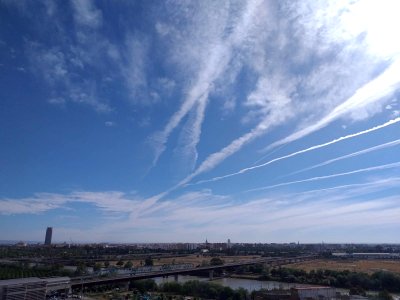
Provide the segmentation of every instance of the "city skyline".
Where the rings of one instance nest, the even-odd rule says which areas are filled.
[[[201,240],[255,242],[400,243],[400,149],[400,43],[397,38],[399,4],[395,1],[359,1],[327,3],[323,1],[171,1],[167,3],[87,1],[62,2],[0,1],[0,214],[1,240],[43,240],[43,231],[50,224],[55,229],[53,242],[193,242]]]

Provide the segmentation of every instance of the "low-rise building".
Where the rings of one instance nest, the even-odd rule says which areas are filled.
[[[70,278],[68,277],[39,278],[36,277],[31,277],[27,278],[23,278],[4,280],[0,280],[0,300],[43,300],[46,298],[46,294],[49,294],[56,291],[60,291],[67,292],[70,288]]]
[[[46,288],[47,282],[42,279],[34,277],[24,278],[4,280],[0,280],[0,299],[5,300],[13,299],[14,300],[40,300],[45,299],[46,293]]]

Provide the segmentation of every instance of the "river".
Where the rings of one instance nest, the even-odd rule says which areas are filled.
[[[294,283],[288,283],[272,281],[264,281],[248,279],[232,278],[227,277],[225,278],[220,278],[209,281],[209,279],[205,277],[192,276],[188,275],[178,275],[178,282],[183,283],[190,280],[207,281],[220,284],[229,287],[233,289],[237,289],[241,287],[248,290],[250,292],[254,290],[258,290],[262,288],[267,289],[289,289],[293,287],[301,287],[310,286],[310,285]],[[171,282],[175,281],[174,275],[167,277],[157,277],[153,279],[157,284],[161,284],[167,282]]]
[[[255,290],[259,290],[262,288],[270,290],[273,289],[289,289],[293,287],[301,287],[314,286],[316,285],[311,285],[295,283],[289,283],[273,281],[264,281],[248,279],[234,278],[230,278],[228,277],[215,279],[211,281],[206,277],[202,277],[186,275],[178,275],[178,282],[183,283],[192,280],[204,281],[216,283],[229,287],[233,289],[237,289],[241,287],[251,292]],[[174,282],[175,280],[174,276],[167,277],[159,277],[153,278],[158,285],[167,282]],[[348,294],[349,290],[341,288],[336,288],[336,291],[344,294]],[[400,300],[400,294],[392,294],[394,300]],[[377,292],[369,292],[369,294],[374,294],[375,296]]]

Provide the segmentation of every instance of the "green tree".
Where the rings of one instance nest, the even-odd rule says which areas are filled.
[[[93,267],[93,271],[96,272],[101,270],[102,264],[100,263],[95,263]]]
[[[133,266],[132,260],[131,262],[130,260],[126,262],[124,266],[124,268],[132,268]]]
[[[82,262],[80,262],[77,267],[76,272],[75,270],[75,275],[79,275],[77,276],[85,274],[87,272],[87,268],[85,264]]]
[[[179,294],[184,293],[183,290],[182,285],[180,283],[176,282],[167,282],[163,284],[162,287],[161,287],[164,292]]]
[[[153,266],[153,258],[152,260],[151,256],[147,256],[149,257],[146,257],[145,262],[145,266]]]
[[[116,263],[117,266],[121,266],[125,264],[122,262],[124,261],[120,260]]]
[[[210,261],[210,265],[223,265],[224,263],[224,262],[221,258],[215,257],[213,257]]]
[[[150,279],[144,279],[146,280],[141,280],[131,281],[129,286],[131,290],[132,289],[136,289],[143,293],[150,291],[156,291],[157,289],[157,285],[154,280]]]

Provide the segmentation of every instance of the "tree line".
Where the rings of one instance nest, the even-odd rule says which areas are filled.
[[[347,288],[351,290],[359,290],[361,295],[363,290],[374,290],[381,291],[386,290],[390,292],[400,292],[400,275],[391,272],[383,271],[374,272],[374,273],[370,275],[366,273],[358,272],[353,272],[346,270],[342,271],[328,270],[320,270],[307,272],[302,270],[287,268],[277,268],[272,270],[269,272],[265,272],[261,277],[265,280],[274,280],[286,282],[303,283],[338,287],[343,288]]]
[[[70,276],[73,274],[68,271],[63,269],[62,266],[54,265],[50,267],[46,266],[38,266],[30,267],[25,264],[17,265],[19,264],[0,264],[0,280],[20,278],[33,277],[40,277],[63,276]]]
[[[250,299],[250,295],[246,289],[240,288],[235,290],[229,287],[225,287],[219,284],[194,280],[188,281],[184,283],[174,282],[168,282],[158,285],[152,279],[133,281],[130,285],[129,289],[139,291],[140,293],[153,292],[159,292],[161,300],[167,298],[164,294],[168,294],[189,296],[206,299],[223,299],[241,300]]]

